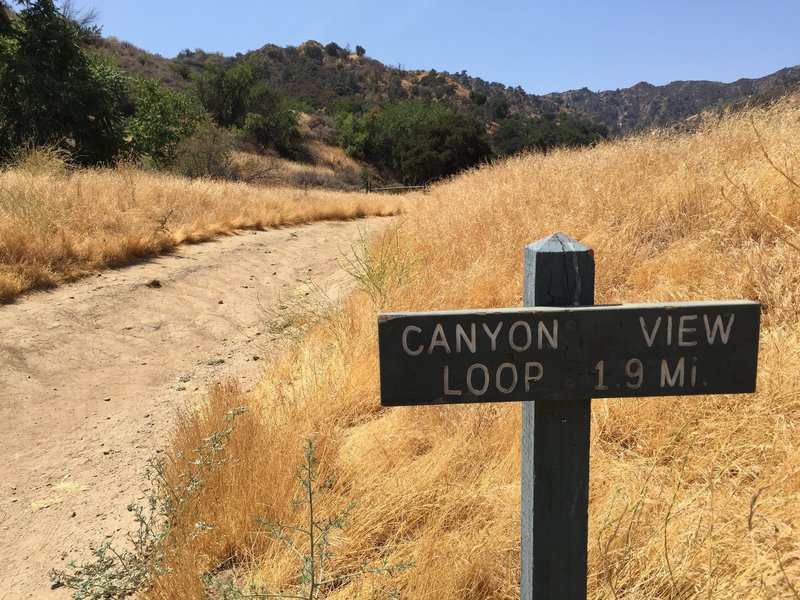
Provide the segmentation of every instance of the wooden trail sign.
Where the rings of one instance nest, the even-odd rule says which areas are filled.
[[[594,264],[592,250],[560,233],[525,247],[523,308],[463,311],[379,314],[378,323],[382,406],[399,406],[523,400],[523,408],[521,594],[522,600],[558,598],[583,599],[586,595],[590,398],[741,393],[755,391],[760,319],[760,305],[747,301],[671,303],[594,306]]]
[[[383,314],[379,319],[381,402],[385,406],[525,400],[558,400],[584,398],[679,395],[751,392],[755,390],[760,306],[750,301],[653,304],[563,308],[541,307],[525,309]]]

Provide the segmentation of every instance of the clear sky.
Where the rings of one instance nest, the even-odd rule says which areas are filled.
[[[310,39],[366,48],[367,55],[386,64],[410,69],[465,70],[470,74],[538,94],[584,87],[596,91],[629,87],[643,80],[660,86],[675,80],[708,80],[728,82],[744,77],[759,77],[800,63],[800,0],[512,0],[503,2],[477,1],[402,0],[394,2],[355,0],[206,1],[200,0],[72,0],[76,8],[96,8],[105,35],[111,35],[168,58],[185,48],[218,51],[228,56],[273,43],[281,46],[296,45]]]

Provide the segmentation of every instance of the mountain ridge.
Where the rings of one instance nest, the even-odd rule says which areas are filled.
[[[103,38],[103,46],[122,60],[120,66],[126,71],[162,79],[169,86],[182,91],[188,89],[192,72],[201,70],[208,65],[231,65],[241,61],[256,60],[269,75],[268,80],[279,90],[290,95],[305,94],[323,104],[356,94],[391,99],[401,90],[412,94],[417,88],[422,95],[448,101],[459,108],[475,112],[474,104],[483,97],[506,102],[510,111],[532,116],[565,111],[586,117],[607,126],[611,134],[620,135],[660,127],[680,126],[687,120],[706,111],[740,107],[748,104],[769,102],[800,88],[800,65],[789,66],[758,78],[741,78],[729,83],[707,80],[677,80],[660,86],[642,80],[630,87],[595,92],[585,88],[532,95],[519,86],[514,87],[472,76],[463,70],[457,73],[427,69],[404,69],[387,65],[332,42],[326,45],[311,39],[296,46],[282,47],[269,42],[254,50],[232,56],[187,49],[172,58],[165,58],[112,38]],[[326,88],[312,77],[321,69],[334,69],[340,74],[333,84],[340,86]],[[303,71],[302,61],[316,63],[315,68]],[[494,115],[485,114],[489,121]]]
[[[741,78],[729,83],[704,80],[678,80],[659,86],[642,81],[629,88],[592,92],[586,88],[544,95],[567,109],[576,110],[607,125],[613,133],[627,133],[654,127],[664,127],[674,125],[704,111],[729,107],[735,108],[750,103],[768,102],[800,89],[800,65],[784,68],[760,78]]]

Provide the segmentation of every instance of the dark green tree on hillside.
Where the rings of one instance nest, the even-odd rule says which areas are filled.
[[[300,143],[301,137],[297,127],[297,120],[291,108],[261,80],[257,78],[253,67],[248,63],[241,63],[232,67],[211,66],[195,77],[195,90],[201,104],[217,124],[226,127],[235,127],[243,133],[244,139],[262,150],[273,149],[283,156],[291,156],[301,152]]]
[[[537,150],[546,151],[551,148],[560,146],[573,147],[589,145],[608,137],[608,129],[604,125],[566,113],[549,113],[538,117],[531,118],[516,114],[500,120],[490,139],[495,154],[502,156],[512,155],[525,150]]]
[[[249,64],[242,63],[231,68],[227,68],[219,66],[210,66],[196,76],[194,80],[194,88],[200,102],[216,123],[224,127],[243,127],[248,110],[251,92],[256,80],[252,69]]]
[[[153,80],[140,77],[132,80],[131,85],[135,106],[135,112],[127,121],[127,130],[130,137],[130,145],[137,154],[148,156],[156,168],[171,168],[177,160],[179,146],[182,141],[195,133],[199,125],[208,120],[208,115],[195,97],[181,94]]]
[[[6,160],[15,147],[25,144],[56,144],[70,150],[75,160],[87,164],[110,162],[124,145],[123,122],[128,105],[124,78],[118,71],[89,56],[81,46],[81,31],[77,24],[64,16],[51,0],[37,0],[21,3],[25,6],[16,17],[4,22],[0,29],[0,151]]]
[[[390,171],[405,184],[422,184],[476,165],[490,156],[490,148],[485,138],[483,127],[473,118],[463,113],[459,113],[439,103],[412,100],[403,102],[390,103],[360,116],[348,112],[337,115],[336,122],[340,132],[340,142],[347,152],[376,164]]]
[[[337,43],[331,42],[325,46],[325,51],[327,55],[334,58],[338,58],[343,50]]]

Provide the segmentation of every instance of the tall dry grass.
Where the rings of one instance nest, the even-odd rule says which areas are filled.
[[[225,451],[229,460],[206,477],[206,484],[177,517],[164,547],[170,572],[157,581],[150,598],[196,598],[204,593],[197,574],[205,572],[280,588],[298,580],[297,557],[255,524],[254,515],[302,525],[305,517],[290,502],[299,492],[291,474],[301,458],[305,436],[316,437],[322,469],[334,483],[319,499],[318,514],[330,514],[354,500],[350,526],[336,540],[331,569],[351,569],[364,561],[415,562],[415,566],[388,578],[372,577],[327,592],[326,598],[383,598],[394,585],[403,599],[518,598],[520,479],[520,408],[511,404],[380,409],[376,349],[376,312],[520,305],[523,246],[559,229],[595,248],[598,303],[749,298],[764,305],[757,394],[593,401],[589,541],[589,595],[597,599],[799,598],[800,587],[800,252],[793,246],[800,223],[800,107],[789,100],[772,109],[732,115],[690,134],[653,133],[584,150],[522,156],[458,177],[420,198],[396,228],[373,242],[370,253],[353,262],[362,287],[266,367],[259,392],[246,396],[231,383],[216,389],[206,406],[184,416],[174,437],[173,456],[190,453],[210,431],[220,428],[225,409],[248,406]],[[192,537],[197,522],[214,523],[214,529]],[[181,470],[179,460],[170,467],[173,479]]]
[[[118,266],[171,250],[181,243],[199,241],[240,229],[259,229],[317,221],[350,219],[373,215],[396,214],[402,200],[387,196],[282,188],[266,188],[237,183],[187,179],[171,175],[147,172],[125,166],[114,169],[72,171],[56,156],[41,151],[32,153],[16,167],[0,171],[0,301],[10,299],[27,290],[49,286],[79,277],[103,268]]]

